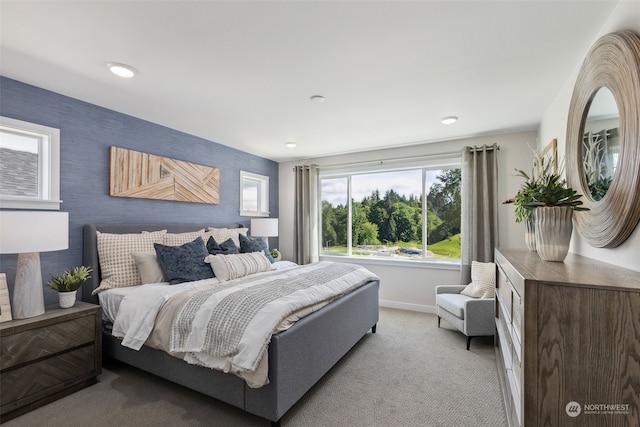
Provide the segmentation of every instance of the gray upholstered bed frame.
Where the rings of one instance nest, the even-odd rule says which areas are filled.
[[[190,365],[161,351],[144,347],[138,352],[122,346],[106,329],[103,334],[103,352],[105,357],[110,357],[235,406],[253,414],[271,421],[273,425],[278,425],[282,416],[371,329],[374,333],[379,314],[378,297],[379,282],[371,282],[302,319],[289,329],[273,336],[269,346],[269,384],[257,389],[250,388],[238,377],[195,365]],[[91,278],[82,288],[83,301],[98,303],[97,297],[90,294],[99,285],[100,273],[97,250],[96,231],[121,234],[165,229],[174,233],[193,231],[210,226],[217,226],[210,224],[89,224],[84,226],[84,265],[93,267],[94,272]]]

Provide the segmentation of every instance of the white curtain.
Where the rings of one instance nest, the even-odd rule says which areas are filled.
[[[300,265],[307,264],[318,261],[319,257],[318,237],[319,233],[318,208],[318,169],[316,165],[302,165],[294,167],[295,179],[294,235],[294,261]]]
[[[498,146],[494,143],[492,146],[472,147],[464,147],[462,151],[461,225],[461,284],[467,284],[471,282],[471,261],[488,262],[494,261],[494,249],[498,241],[498,210],[497,179],[498,171],[497,164]]]

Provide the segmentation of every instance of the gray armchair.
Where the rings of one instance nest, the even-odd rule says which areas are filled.
[[[443,318],[467,336],[467,350],[469,350],[471,338],[478,336],[490,336],[494,335],[495,331],[494,315],[495,311],[494,304],[494,299],[486,299],[468,297],[459,293],[466,287],[463,285],[442,285],[435,288],[436,296],[436,313],[438,317],[438,327],[440,327],[441,318]]]

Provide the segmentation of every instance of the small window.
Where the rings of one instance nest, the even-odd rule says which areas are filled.
[[[265,217],[269,217],[269,177],[248,172],[240,171],[240,186],[241,190],[240,199],[240,215],[244,216]]]
[[[60,206],[59,178],[60,166],[60,131],[57,129],[0,116],[0,204],[2,208],[33,209],[59,210]]]

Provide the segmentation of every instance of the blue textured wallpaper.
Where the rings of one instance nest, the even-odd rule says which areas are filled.
[[[270,209],[273,217],[278,217],[278,166],[276,162],[143,120],[0,76],[0,115],[60,129],[61,145],[61,211],[69,211],[69,250],[41,254],[43,284],[47,282],[51,275],[82,264],[82,228],[85,223],[131,223],[152,222],[240,223],[249,224],[251,218],[239,216],[240,170],[269,176]],[[111,145],[214,167],[220,168],[220,201],[218,205],[114,197],[109,197],[109,149]],[[6,273],[11,293],[15,275],[16,255],[1,255],[0,260],[0,272]],[[45,285],[45,303],[50,304],[57,303],[57,294]],[[175,114],[188,114],[177,110]]]

